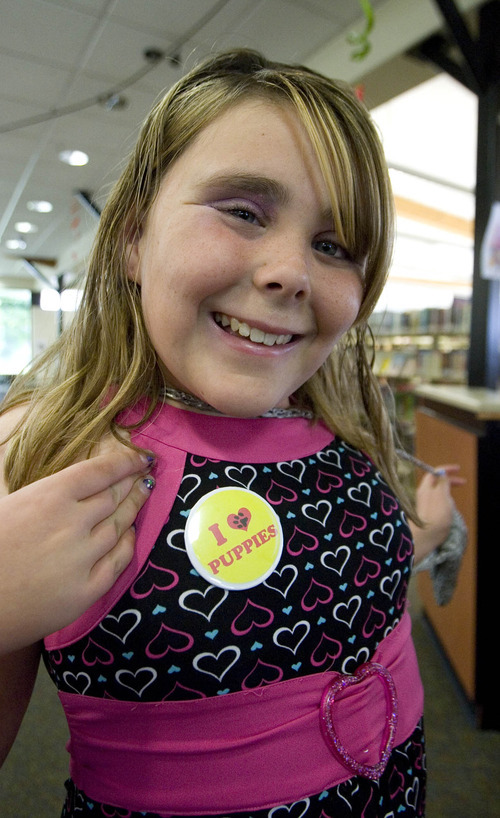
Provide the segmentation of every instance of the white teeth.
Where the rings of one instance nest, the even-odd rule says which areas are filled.
[[[236,330],[241,336],[246,337],[251,337],[253,341],[252,333],[255,331],[249,327],[246,323],[240,323]],[[231,327],[234,320],[235,319],[232,319],[231,323]]]
[[[249,338],[252,342],[268,346],[279,345],[283,345],[289,342],[294,337],[290,334],[284,334],[278,335],[270,333],[265,333],[261,330],[257,328],[251,327],[245,322],[241,322],[236,318],[225,315],[227,314],[215,313],[215,321],[224,327],[230,327],[232,331],[245,338]]]
[[[250,332],[250,338],[253,342],[258,343],[265,343],[265,339],[266,335],[265,334],[262,330],[256,328],[252,328]]]

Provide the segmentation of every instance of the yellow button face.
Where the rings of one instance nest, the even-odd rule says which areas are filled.
[[[198,501],[189,514],[185,530],[186,549],[191,562],[200,575],[212,584],[231,590],[242,590],[260,584],[271,574],[279,561],[283,547],[283,536],[280,521],[270,504],[256,493],[244,488],[221,488],[208,493]]]

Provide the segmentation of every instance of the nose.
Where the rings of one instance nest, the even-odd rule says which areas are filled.
[[[270,255],[257,264],[254,274],[254,285],[277,297],[299,301],[306,299],[311,291],[311,275],[307,258],[305,251],[300,248],[293,249],[289,247],[285,250],[275,247]]]

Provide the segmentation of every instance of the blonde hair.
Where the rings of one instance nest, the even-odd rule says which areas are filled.
[[[310,410],[349,443],[365,450],[380,468],[409,513],[413,514],[412,504],[398,480],[392,429],[371,364],[372,347],[367,321],[383,289],[391,259],[393,231],[393,202],[385,160],[378,135],[366,110],[349,87],[303,67],[271,62],[256,52],[238,49],[209,58],[181,79],[157,102],[143,125],[137,144],[103,211],[90,260],[82,303],[71,326],[42,358],[14,382],[2,410],[25,403],[28,412],[12,436],[6,460],[6,477],[11,490],[58,470],[89,451],[109,431],[119,436],[118,413],[147,394],[150,415],[157,405],[163,380],[155,351],[150,342],[142,315],[139,287],[127,278],[127,245],[144,223],[167,170],[208,124],[225,111],[252,96],[292,107],[306,128],[330,193],[336,231],[341,242],[355,259],[365,259],[364,296],[354,327],[341,339],[329,359],[294,395],[295,403]]]

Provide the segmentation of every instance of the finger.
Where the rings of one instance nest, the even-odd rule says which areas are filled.
[[[460,467],[461,468],[459,464],[444,464],[439,466],[436,468],[442,471],[443,471],[447,474],[451,474],[460,471]]]
[[[100,523],[112,517],[134,488],[137,480],[143,481],[147,479],[144,474],[138,477],[135,473],[134,475],[128,476],[98,493],[79,501],[77,508],[86,526],[91,530]]]
[[[133,450],[123,446],[120,450],[110,451],[73,465],[59,473],[64,480],[66,491],[77,501],[94,496],[118,484],[125,478],[147,473],[154,463],[154,456]]]
[[[150,495],[155,484],[153,477],[141,477],[134,482],[130,490],[117,506],[113,509],[112,513],[105,517],[101,517],[91,532],[91,540],[94,545],[94,555],[99,558],[114,548],[123,535],[133,524],[140,510]]]
[[[466,483],[466,479],[458,474],[461,468],[459,464],[447,464],[438,467],[438,470],[442,472],[443,476],[447,478],[451,485],[462,485]]]
[[[92,599],[88,602],[91,604],[108,592],[118,578],[130,563],[133,557],[135,545],[135,530],[130,526],[122,535],[118,540],[114,547],[99,558],[90,571],[88,588],[89,586]]]

